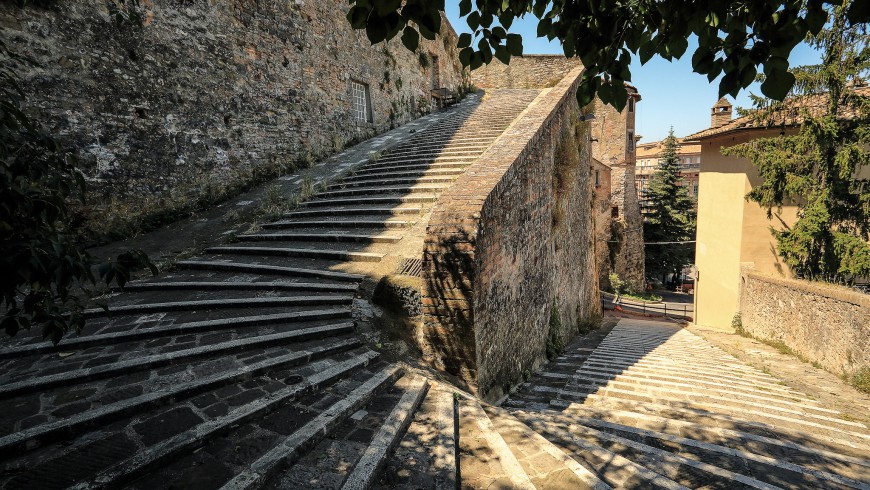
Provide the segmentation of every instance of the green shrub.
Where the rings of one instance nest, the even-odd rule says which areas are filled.
[[[850,379],[850,384],[858,390],[864,393],[870,393],[870,366],[864,366],[853,373]]]

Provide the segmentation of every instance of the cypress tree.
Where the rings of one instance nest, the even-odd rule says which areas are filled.
[[[679,145],[672,129],[664,142],[664,150],[657,169],[653,175],[645,195],[649,205],[644,221],[644,239],[648,244],[645,251],[647,273],[654,277],[663,277],[671,273],[679,275],[684,267],[694,261],[694,243],[677,243],[661,244],[661,242],[687,242],[694,240],[696,216],[693,202],[686,187],[682,185],[681,169],[678,154]]]

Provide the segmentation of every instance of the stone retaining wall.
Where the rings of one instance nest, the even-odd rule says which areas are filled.
[[[754,271],[745,271],[741,276],[740,314],[743,326],[747,333],[759,339],[781,342],[810,361],[820,364],[824,369],[839,375],[850,375],[862,366],[870,366],[870,296],[841,287],[798,280],[770,277]]]
[[[16,2],[0,2],[0,36],[18,53],[33,58],[39,65],[21,69],[31,112],[67,144],[82,150],[83,166],[94,192],[91,197],[93,220],[111,220],[123,214],[148,214],[211,200],[255,180],[293,166],[303,166],[429,111],[435,62],[440,85],[456,89],[462,76],[456,50],[457,36],[445,18],[441,36],[434,41],[421,40],[420,54],[408,52],[398,39],[371,47],[363,31],[353,31],[344,17],[349,4],[343,0],[259,2],[228,0],[189,2],[174,0],[148,0],[141,2],[65,0],[44,8],[37,6],[18,7]],[[352,80],[368,84],[373,122],[357,122],[353,111]],[[140,5],[114,16],[109,5]]]
[[[577,325],[600,314],[594,252],[593,197],[587,124],[577,122],[578,110],[575,94],[582,69],[576,68],[552,89],[542,93],[522,116],[439,199],[427,227],[423,271],[424,287],[423,302],[426,342],[435,348],[436,366],[459,376],[485,400],[496,400],[545,360],[547,341],[566,343],[577,331]],[[555,306],[563,328],[550,332],[551,310]]]
[[[495,59],[489,64],[481,67],[471,72],[471,78],[475,85],[480,88],[529,88],[552,87],[562,80],[571,70],[576,68],[581,64],[575,59],[568,59],[561,55],[527,55],[523,57],[512,57],[508,66]]]

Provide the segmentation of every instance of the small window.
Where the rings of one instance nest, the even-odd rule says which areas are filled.
[[[353,108],[356,120],[360,122],[372,122],[370,94],[368,85],[357,81],[351,81]]]
[[[595,185],[596,187],[600,187],[600,172],[599,170],[595,170]]]
[[[628,131],[627,136],[627,147],[629,152],[633,152],[635,143],[634,139],[634,135],[633,131]]]
[[[699,187],[697,183],[694,186],[693,195],[697,198],[699,194]]]
[[[628,103],[628,111],[629,113],[633,113],[634,111],[634,101],[633,97],[629,96]]]
[[[619,209],[617,206],[613,206],[611,210],[611,216],[614,220],[615,219],[619,218]]]

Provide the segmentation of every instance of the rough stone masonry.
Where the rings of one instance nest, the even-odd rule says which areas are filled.
[[[457,89],[462,74],[456,55],[456,34],[446,21],[436,41],[423,40],[417,54],[407,51],[398,40],[372,47],[363,33],[351,30],[345,18],[347,2],[339,0],[264,2],[221,0],[194,3],[175,0],[145,0],[136,4],[98,0],[67,0],[44,7],[0,2],[0,36],[20,54],[34,59],[37,65],[21,67],[30,111],[66,144],[82,150],[82,164],[93,192],[86,212],[94,223],[170,211],[217,199],[262,177],[296,166],[302,166],[427,112],[432,105],[429,90],[435,86]],[[356,110],[354,86],[367,108],[361,118]]]

